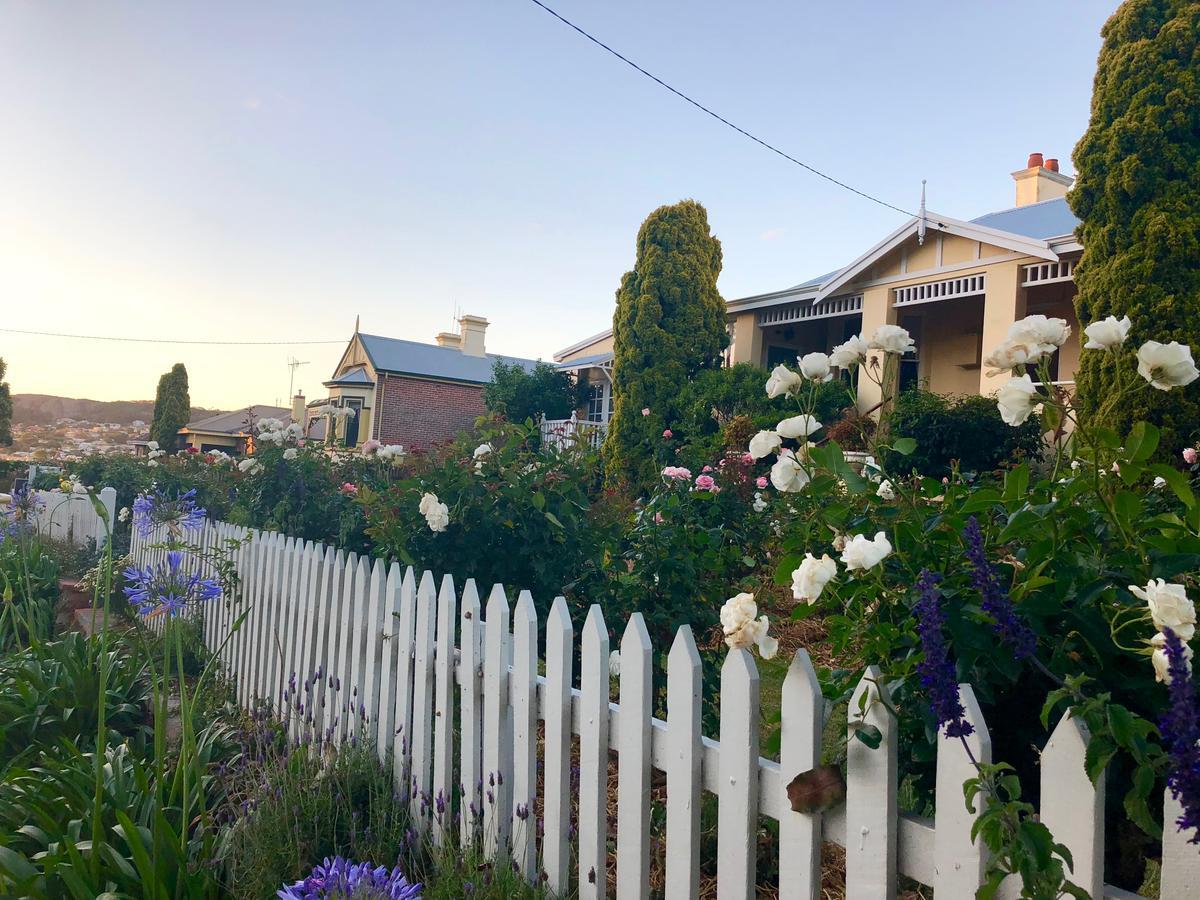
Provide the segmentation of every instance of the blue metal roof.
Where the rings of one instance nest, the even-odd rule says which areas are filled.
[[[556,368],[564,370],[572,370],[596,366],[614,361],[614,353],[611,351],[587,356],[568,361],[557,363]]]
[[[490,382],[494,363],[499,360],[510,365],[515,364],[532,371],[538,361],[490,354],[480,357],[465,354],[456,349],[410,341],[360,333],[359,337],[376,371],[411,375],[455,381],[484,384]]]
[[[970,221],[975,224],[1036,239],[1044,240],[1072,234],[1080,222],[1071,210],[1065,198],[1057,198],[986,214]]]
[[[324,382],[325,386],[343,385],[350,386],[373,386],[374,382],[370,378],[366,371],[364,366],[357,366],[339,377],[330,381]]]

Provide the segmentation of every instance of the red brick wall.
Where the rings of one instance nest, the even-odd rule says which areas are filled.
[[[400,444],[410,449],[424,449],[453,439],[462,431],[472,427],[476,418],[485,414],[481,385],[429,381],[381,373],[378,387],[373,436],[383,444]]]

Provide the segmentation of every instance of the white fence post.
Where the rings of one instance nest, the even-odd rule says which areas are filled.
[[[1175,824],[1184,810],[1168,788],[1164,797],[1164,832],[1162,854],[1162,868],[1160,882],[1160,900],[1187,900],[1195,897],[1196,888],[1200,883],[1200,846],[1189,842],[1189,833],[1179,831]]]
[[[528,591],[521,591],[513,615],[513,663],[511,677],[511,692],[513,735],[512,823],[513,860],[528,882],[534,882],[537,876],[536,837],[537,730],[538,624],[532,598]]]
[[[564,895],[568,889],[570,855],[568,841],[571,793],[570,766],[572,735],[571,710],[571,686],[573,670],[573,630],[565,599],[559,595],[551,606],[546,628],[544,707],[544,805],[543,867],[547,877],[547,886],[554,895]]]
[[[502,585],[493,586],[487,605],[484,644],[484,730],[483,734],[484,802],[483,842],[485,855],[491,859],[508,850],[510,840],[511,806],[507,801],[512,784],[505,781],[504,772],[511,773],[512,750],[510,728],[508,655],[509,651],[509,606]]]
[[[393,560],[388,567],[385,589],[384,612],[382,627],[385,637],[381,641],[383,647],[379,680],[380,690],[378,705],[378,716],[375,729],[378,757],[381,763],[385,762],[389,753],[400,743],[396,730],[396,694],[398,678],[399,626],[400,601],[403,576],[397,563]],[[404,658],[407,665],[407,647]]]
[[[436,595],[432,573],[426,570],[422,575],[417,591],[416,622],[414,658],[414,676],[412,733],[410,746],[412,763],[411,778],[413,793],[410,803],[411,817],[417,833],[423,833],[428,827],[428,812],[432,803],[431,786],[434,648],[436,621]]]
[[[395,726],[400,740],[399,752],[395,753],[393,761],[394,786],[401,790],[401,796],[411,798],[412,785],[411,772],[413,679],[413,645],[416,622],[416,574],[411,566],[406,568],[401,584],[400,599],[400,614],[396,631],[397,647],[397,674]]]
[[[701,721],[702,683],[702,665],[690,626],[682,625],[678,630],[668,657],[667,692],[667,780],[665,894],[667,900],[692,900],[699,895],[700,855],[700,815],[702,760]]]
[[[760,715],[759,676],[749,650],[732,648],[727,654],[721,672],[720,750],[719,781],[717,897],[721,900],[752,897],[755,893],[759,785],[758,778]]]
[[[616,890],[618,899],[648,897],[650,884],[650,780],[653,673],[652,644],[641,613],[636,611],[629,619],[621,642],[620,667],[617,835]]]
[[[1105,788],[1103,775],[1096,785],[1091,784],[1084,764],[1088,738],[1087,728],[1079,720],[1067,714],[1060,721],[1042,752],[1041,759],[1041,819],[1056,841],[1067,847],[1073,858],[1072,880],[1094,897],[1103,897],[1104,825]]]
[[[469,850],[477,848],[483,814],[482,761],[482,635],[481,608],[474,579],[467,579],[463,592],[460,631],[461,650],[459,665],[460,707],[460,750],[461,826],[460,839],[463,847]]]
[[[580,776],[578,810],[578,835],[579,897],[583,900],[607,896],[607,804],[609,728],[609,640],[600,607],[593,604],[588,612],[582,631],[580,726]]]
[[[816,674],[806,650],[800,649],[794,655],[782,688],[781,715],[781,768],[785,784],[801,773],[812,770],[820,764],[822,741],[824,701]],[[815,900],[821,895],[821,868],[822,817],[820,812],[808,813],[793,813],[780,820],[779,869],[780,900]]]
[[[846,900],[889,900],[896,896],[897,874],[898,812],[897,801],[897,733],[885,704],[890,704],[890,696],[878,666],[869,666],[850,700],[848,715],[846,830]],[[874,750],[855,737],[856,724],[878,729],[882,738],[879,747]]]
[[[433,839],[438,845],[442,844],[449,829],[453,781],[454,748],[453,743],[454,705],[455,625],[457,605],[453,576],[444,575],[438,597],[434,695],[435,703],[434,722],[433,775],[432,788],[434,815]]]
[[[972,896],[982,882],[987,852],[980,841],[972,841],[971,828],[984,811],[985,798],[980,794],[974,801],[975,813],[969,812],[966,806],[963,787],[967,780],[976,777],[977,771],[960,739],[946,737],[944,726],[938,733],[936,752],[934,859],[934,891],[944,896]],[[975,730],[965,740],[975,761],[981,764],[990,764],[992,760],[990,735],[975,696],[969,685],[963,684],[958,687],[965,714],[964,718]]]

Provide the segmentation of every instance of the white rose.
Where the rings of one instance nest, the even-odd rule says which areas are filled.
[[[749,446],[749,452],[756,459],[761,459],[778,451],[781,445],[781,436],[774,431],[761,430],[751,440]]]
[[[1186,386],[1200,377],[1200,372],[1194,364],[1190,346],[1180,344],[1174,341],[1165,345],[1155,341],[1146,341],[1138,351],[1138,373],[1154,387],[1164,391],[1177,387]]]
[[[1152,487],[1156,489],[1160,488],[1166,485],[1166,479],[1160,476],[1156,476],[1153,482]]]
[[[1065,343],[1070,334],[1070,328],[1064,319],[1047,317],[1041,314],[1028,316],[1009,327],[1008,338],[1012,343],[1028,345],[1036,354],[1050,354]]]
[[[770,481],[775,488],[782,492],[800,492],[810,480],[810,475],[791,451],[785,451],[781,452],[770,472]]]
[[[798,390],[802,382],[801,376],[780,363],[771,373],[766,384],[766,392],[769,398],[773,398],[794,393]]]
[[[1010,378],[1008,382],[999,389],[997,396],[999,411],[1004,422],[1014,427],[1023,424],[1029,417],[1038,402],[1037,389],[1029,375]]]
[[[1194,635],[1197,620],[1195,606],[1189,598],[1183,585],[1165,582],[1162,578],[1150,580],[1143,588],[1133,585],[1129,585],[1130,592],[1140,599],[1146,602],[1154,625],[1160,631],[1170,627],[1183,641],[1190,641]]]
[[[1084,333],[1088,340],[1084,345],[1084,349],[1091,349],[1106,350],[1115,349],[1123,345],[1131,326],[1131,320],[1127,315],[1120,320],[1111,315],[1103,320],[1090,324],[1084,329]]]
[[[849,572],[857,570],[866,571],[878,564],[892,552],[892,547],[884,532],[880,531],[876,535],[874,539],[869,539],[860,534],[855,535],[848,540],[841,556],[841,561]]]
[[[291,460],[295,459],[298,455],[298,449],[293,447],[284,450],[282,455],[285,460]]]
[[[431,492],[427,492],[423,494],[418,506],[419,512],[423,515],[428,515],[429,511],[433,509],[439,502],[437,495]]]
[[[160,444],[156,441],[152,440],[147,442],[147,447],[149,451],[158,451]]]
[[[778,650],[778,642],[767,634],[769,623],[768,616],[757,617],[757,607],[754,601],[754,595],[749,593],[740,593],[727,600],[720,612],[720,619],[726,642],[730,649],[748,649],[756,644],[763,659],[771,659]]]
[[[855,335],[843,343],[834,347],[830,355],[830,365],[840,369],[847,369],[865,362],[867,353],[870,348],[868,342],[860,335]]]
[[[1160,632],[1152,638],[1150,643],[1154,648],[1151,657],[1152,664],[1155,671],[1156,681],[1170,684],[1169,659],[1166,649],[1166,636]],[[1195,652],[1184,642],[1183,647],[1185,659],[1189,673],[1191,672],[1191,664]]]
[[[478,446],[473,452],[473,458],[477,460],[492,453],[494,449],[490,443],[485,442]]]
[[[870,349],[891,353],[904,354],[915,350],[915,344],[908,331],[896,325],[886,324],[878,327],[871,338],[868,345]]]
[[[830,357],[820,352],[812,352],[799,359],[800,374],[805,379],[817,382],[829,382],[832,378],[832,372],[830,368]]]
[[[620,674],[620,650],[614,650],[610,652],[609,663],[609,671],[610,677],[618,677]]]
[[[825,587],[837,575],[837,563],[825,553],[819,560],[810,553],[806,553],[805,558],[792,574],[792,583],[793,595],[796,600],[802,600],[812,604],[816,602]]]
[[[983,365],[989,369],[989,375],[996,375],[1030,363],[1036,362],[1040,355],[1034,352],[1025,344],[1018,344],[1006,339],[983,360]]]
[[[128,520],[130,513],[129,507],[122,507],[118,515],[118,521],[123,523]]]
[[[877,496],[886,501],[894,500],[896,495],[892,483],[885,479],[880,483],[876,492]]]
[[[449,523],[449,513],[447,505],[443,503],[438,502],[433,504],[425,514],[425,519],[430,530],[436,533],[444,532]]]
[[[760,513],[764,511],[768,506],[767,501],[763,499],[762,493],[756,491],[754,495],[754,500],[752,505],[755,512]]]
[[[778,423],[776,430],[779,436],[792,439],[803,439],[813,434],[822,427],[822,423],[816,420],[812,415],[802,414],[785,419]],[[753,441],[750,449],[753,454]]]

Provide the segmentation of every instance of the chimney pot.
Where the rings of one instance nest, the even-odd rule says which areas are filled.
[[[462,351],[461,334],[448,332],[443,332],[436,335],[435,340],[438,346]]]
[[[1027,168],[1038,168],[1043,167],[1044,163],[1043,154],[1040,152],[1036,152],[1029,155],[1027,163]]]
[[[1045,168],[1053,172],[1059,172],[1059,162],[1057,158],[1050,158],[1045,160]]]
[[[463,315],[459,320],[462,352],[467,355],[482,357],[486,355],[485,342],[485,333],[489,323],[486,318],[472,315]]]

